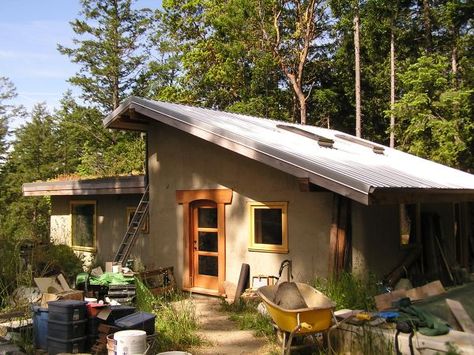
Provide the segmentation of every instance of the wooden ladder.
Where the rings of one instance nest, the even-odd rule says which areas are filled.
[[[113,261],[122,265],[126,262],[129,255],[144,223],[149,209],[149,186],[147,186],[144,193],[134,214],[130,221],[126,232],[122,240],[119,248],[116,253]]]

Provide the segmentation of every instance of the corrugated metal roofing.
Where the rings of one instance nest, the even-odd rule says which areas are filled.
[[[132,128],[135,121],[140,128],[144,123],[143,116],[162,122],[241,154],[297,176],[307,178],[313,183],[366,204],[385,202],[395,202],[395,198],[390,198],[391,194],[397,195],[398,202],[403,202],[400,193],[404,193],[406,202],[410,193],[414,201],[424,194],[424,201],[435,194],[443,195],[444,199],[457,200],[474,199],[474,176],[424,159],[334,130],[242,115],[170,103],[160,102],[131,97],[105,119],[103,124],[112,128]],[[332,147],[326,147],[317,140],[298,133],[299,129],[333,141]],[[277,125],[296,127],[296,130],[282,128]],[[135,111],[142,115],[138,120]],[[374,152],[374,146],[378,153]]]

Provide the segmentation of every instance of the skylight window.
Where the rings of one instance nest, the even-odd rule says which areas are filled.
[[[313,140],[317,141],[318,145],[322,147],[329,148],[333,148],[334,140],[319,135],[305,130],[294,126],[284,125],[278,124],[277,127],[278,128],[300,135]]]
[[[365,147],[370,148],[371,148],[374,153],[379,154],[384,154],[385,147],[366,141],[362,140],[358,138],[342,134],[335,134],[336,137]]]

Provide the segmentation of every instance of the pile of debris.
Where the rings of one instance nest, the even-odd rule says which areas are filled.
[[[9,352],[21,353],[21,349],[13,344],[25,333],[33,333],[34,347],[37,352],[46,351],[50,354],[65,353],[90,352],[94,354],[104,354],[108,351],[115,351],[116,342],[114,337],[116,333],[130,330],[145,332],[148,343],[152,339],[155,332],[155,314],[137,311],[134,305],[136,294],[135,277],[140,277],[146,285],[150,286],[152,292],[156,294],[172,290],[175,286],[173,268],[164,268],[139,274],[133,272],[129,269],[114,265],[106,265],[106,273],[99,266],[90,273],[79,274],[76,278],[76,288],[72,289],[62,274],[34,279],[37,288],[21,288],[15,292],[14,297],[17,301],[27,302],[29,311],[5,314],[0,317],[0,353]]]

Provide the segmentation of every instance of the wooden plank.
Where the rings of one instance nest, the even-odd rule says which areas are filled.
[[[396,290],[391,292],[378,295],[374,297],[376,305],[377,310],[379,310],[379,311],[388,309],[392,308],[392,302],[394,302],[404,297],[406,297],[406,291],[404,290]]]
[[[414,288],[406,291],[406,297],[409,297],[413,301],[424,299],[428,297],[435,296],[444,293],[445,289],[442,284],[439,280],[437,280],[420,287]]]
[[[472,334],[474,334],[474,323],[470,317],[465,310],[462,304],[458,301],[450,299],[446,299],[446,302],[451,311],[464,332]]]

